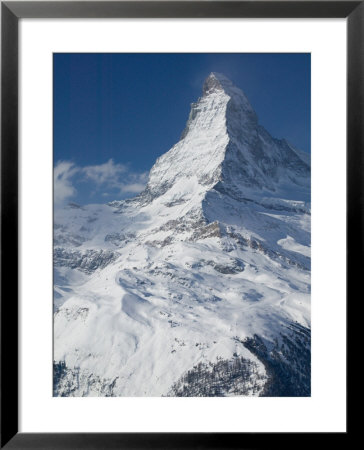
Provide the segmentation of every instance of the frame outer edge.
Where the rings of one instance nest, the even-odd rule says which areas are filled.
[[[348,322],[349,306],[353,307],[359,298],[362,291],[362,283],[364,271],[364,150],[364,1],[349,15],[347,22],[347,141],[347,262],[347,300],[346,304],[347,312],[347,380],[349,372],[349,356],[353,354],[352,347],[348,345],[349,331]],[[347,386],[347,432],[349,429],[349,422],[348,383]]]
[[[27,17],[66,17],[62,6],[68,2],[56,2],[60,8],[57,12],[42,7],[52,2],[1,2],[1,167],[1,253],[0,257],[1,273],[1,333],[0,337],[1,361],[0,371],[1,399],[1,436],[0,447],[13,448],[44,448],[99,448],[97,434],[107,449],[112,447],[112,441],[120,443],[120,435],[106,435],[102,433],[80,435],[39,434],[18,433],[18,324],[14,317],[18,318],[18,301],[6,302],[8,298],[18,298],[18,54],[18,18]],[[347,238],[348,298],[357,296],[357,288],[363,273],[363,262],[358,263],[354,255],[358,250],[363,253],[364,195],[364,81],[364,4],[360,2],[347,2],[346,9],[340,8],[340,12],[335,13],[334,17],[345,17],[348,13],[348,52],[347,167]],[[141,435],[125,436],[128,443],[141,439],[142,448],[148,448],[148,443]],[[181,436],[169,436],[168,445],[174,449]],[[81,12],[73,10],[67,17],[79,17]],[[90,2],[84,2],[84,8],[91,7]],[[255,441],[264,437],[253,434]],[[6,268],[6,281],[4,284],[4,268]],[[229,445],[229,440],[224,436],[224,442]],[[202,441],[207,444],[208,434]],[[326,17],[321,10],[319,17]],[[163,441],[162,437],[157,439],[159,443]],[[335,439],[340,439],[341,435],[336,435]]]
[[[2,66],[1,77],[1,261],[1,371],[1,445],[3,445],[18,432],[18,306],[18,19],[2,2],[1,7],[1,62]]]
[[[356,240],[356,250],[359,243],[361,252],[364,250],[362,237],[364,221],[364,180],[363,176],[364,172],[364,1],[360,6],[356,8],[348,18],[348,23],[347,44],[348,48],[347,55],[348,60],[347,67],[348,71],[347,90],[347,163],[347,184],[348,188],[347,192],[348,224],[349,251],[354,248],[351,244],[350,236]],[[350,265],[349,269],[356,269]],[[363,263],[360,268],[364,268]]]
[[[346,17],[355,7],[359,5],[361,1],[341,0],[283,0],[278,1],[270,0],[245,0],[241,1],[221,0],[157,1],[153,0],[105,1],[10,1],[4,2],[17,17],[28,18],[234,18],[238,17],[251,18],[339,18]]]

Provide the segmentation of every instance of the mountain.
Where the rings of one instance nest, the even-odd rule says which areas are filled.
[[[212,72],[204,82],[202,96],[192,105],[188,120],[179,142],[157,160],[151,169],[146,189],[135,198],[102,205],[70,205],[54,212],[54,395],[59,396],[309,396],[310,390],[310,164],[308,155],[295,149],[286,141],[273,138],[259,123],[257,116],[244,93],[223,75]]]

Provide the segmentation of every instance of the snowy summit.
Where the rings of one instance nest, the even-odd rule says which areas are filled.
[[[201,97],[193,104],[180,140],[151,167],[146,189],[134,199],[112,202],[107,205],[69,206],[55,212],[54,247],[55,296],[54,301],[54,396],[226,396],[230,395],[269,396],[310,396],[310,165],[308,155],[295,149],[284,140],[275,139],[265,130],[244,93],[222,74],[211,73],[204,82]]]

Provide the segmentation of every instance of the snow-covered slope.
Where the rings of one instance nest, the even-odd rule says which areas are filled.
[[[243,92],[221,74],[212,73],[204,83],[202,97],[192,105],[186,127],[179,142],[157,160],[150,172],[147,188],[135,199],[113,202],[108,205],[69,206],[55,212],[54,249],[55,278],[54,319],[55,395],[126,396],[197,395],[310,395],[310,166],[308,158],[285,141],[272,138],[258,122],[257,116]]]

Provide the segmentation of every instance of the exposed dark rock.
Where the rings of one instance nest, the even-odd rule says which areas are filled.
[[[136,237],[134,233],[125,233],[127,234],[119,233],[113,233],[106,235],[105,238],[104,237],[105,242],[109,242],[118,247],[119,247],[126,244]]]
[[[196,241],[200,239],[205,239],[211,237],[221,237],[221,231],[220,226],[218,222],[213,222],[211,223],[203,226],[197,230],[193,233],[190,239],[192,241]]]
[[[55,248],[53,256],[54,266],[63,266],[80,270],[86,273],[91,273],[100,268],[103,268],[112,262],[116,260],[119,255],[117,252],[102,250],[87,250],[83,252],[75,250],[76,251],[67,250],[63,248]]]

